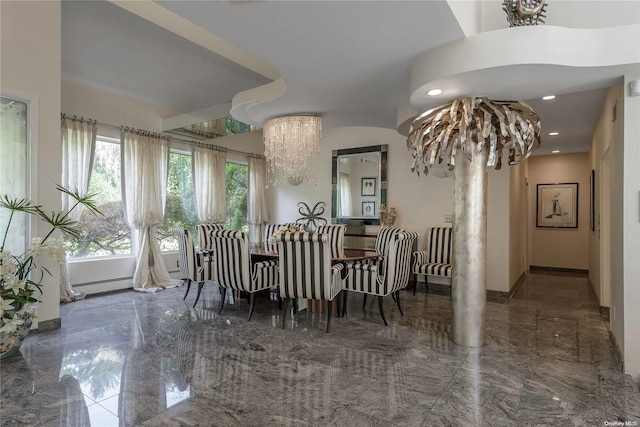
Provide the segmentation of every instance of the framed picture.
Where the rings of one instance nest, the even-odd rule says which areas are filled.
[[[373,201],[365,201],[367,202],[362,202],[362,215],[365,216],[375,216],[376,214],[375,203],[377,202]]]
[[[578,228],[578,183],[564,183],[560,184],[537,184],[537,208],[536,227],[559,228]]]
[[[362,178],[361,181],[361,195],[364,196],[375,196],[376,194],[376,178]]]

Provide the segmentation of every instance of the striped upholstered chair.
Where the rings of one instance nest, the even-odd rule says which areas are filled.
[[[240,231],[226,230],[212,230],[211,237],[213,256],[213,278],[223,290],[223,296],[219,314],[223,307],[227,288],[245,292],[249,294],[249,310],[248,321],[252,317],[255,301],[255,293],[262,290],[271,288],[277,284],[278,264],[277,260],[268,260],[252,263],[250,257],[250,245],[246,234]]]
[[[288,304],[289,299],[301,298],[327,301],[327,325],[326,332],[329,332],[332,309],[332,302],[342,289],[342,280],[341,276],[342,264],[332,265],[331,256],[331,250],[327,233],[323,234],[304,232],[296,232],[292,233],[283,233],[278,241],[280,298],[284,299],[282,316],[283,320],[282,326],[284,329]]]
[[[198,234],[200,251],[211,251],[212,249],[210,235],[213,230],[224,230],[224,224],[210,223],[196,225],[196,229]]]
[[[195,307],[199,299],[204,282],[212,279],[212,271],[211,258],[199,252],[196,252],[191,232],[187,229],[177,227],[172,229],[178,241],[179,251],[179,267],[181,279],[186,280],[187,288],[183,299],[186,299],[188,293],[192,282],[198,283],[198,290],[196,299],[193,305]]]
[[[452,238],[452,227],[434,227],[427,230],[427,249],[423,251],[417,251],[413,253],[412,272],[414,276],[414,296],[416,293],[418,275],[424,275],[426,289],[428,292],[428,276],[452,277],[452,249],[453,245]]]
[[[414,242],[417,238],[417,233],[396,228],[386,227],[381,230],[377,238],[376,247],[379,251],[379,258],[374,262],[352,262],[347,264],[347,275],[344,290],[364,293],[363,309],[366,305],[366,296],[370,294],[378,296],[378,303],[381,316],[384,324],[388,324],[384,315],[383,306],[383,297],[387,295],[392,294],[402,315],[399,290],[406,287],[411,271],[411,255]],[[345,293],[343,301],[346,309],[346,302],[347,294]]]
[[[273,243],[269,241],[270,238],[280,227],[292,225],[297,225],[290,223],[286,223],[284,224],[266,224],[263,236],[264,246],[265,244],[265,250],[275,252],[279,249],[277,243]]]
[[[329,238],[329,244],[331,248],[332,252],[332,257],[337,257],[339,258],[344,257],[344,242],[346,227],[346,225],[339,225],[334,224],[330,225],[322,225],[318,226],[315,232],[321,234],[328,234]]]

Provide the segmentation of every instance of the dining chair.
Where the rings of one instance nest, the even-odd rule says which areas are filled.
[[[280,234],[278,243],[280,296],[284,301],[282,313],[282,328],[284,329],[289,299],[301,298],[327,301],[327,323],[326,332],[329,332],[332,309],[332,302],[342,289],[342,282],[341,271],[344,267],[342,263],[332,265],[331,252],[328,234],[324,234],[305,232],[294,232]]]
[[[360,292],[364,294],[363,310],[365,308],[367,296],[369,294],[378,296],[378,304],[383,323],[388,325],[383,308],[383,297],[392,294],[400,312],[403,316],[400,300],[399,290],[407,286],[411,271],[410,266],[413,245],[417,237],[417,233],[390,227],[386,227],[380,230],[376,244],[376,248],[380,248],[379,257],[371,262],[371,260],[350,262],[346,265],[347,272],[344,289],[348,291]],[[346,310],[347,291],[343,299],[343,311]]]
[[[249,294],[249,309],[248,322],[251,319],[255,303],[255,293],[272,287],[277,284],[278,260],[265,260],[252,263],[250,256],[250,244],[247,236],[244,232],[229,230],[213,230],[210,235],[213,251],[213,278],[223,290],[222,301],[218,314],[222,311],[224,304],[227,288],[245,292]]]
[[[264,229],[263,239],[266,251],[275,252],[279,249],[277,243],[270,242],[270,238],[279,228],[291,225],[296,225],[291,223],[277,224],[271,223],[265,225],[265,231]]]
[[[429,289],[428,278],[431,276],[446,278],[452,278],[452,262],[453,238],[452,227],[432,227],[427,230],[427,249],[413,252],[412,271],[414,278],[414,296],[418,286],[418,275],[424,275],[424,280],[427,293]]]
[[[344,244],[346,228],[346,225],[341,225],[332,224],[330,225],[322,225],[318,226],[315,232],[321,234],[327,234],[329,237],[329,244],[331,248],[332,252],[332,257],[337,258],[344,258],[345,253],[344,250]]]
[[[187,287],[183,300],[187,297],[192,282],[198,283],[198,290],[196,299],[193,305],[195,307],[199,299],[204,283],[212,279],[212,272],[211,257],[195,250],[193,239],[191,232],[185,228],[176,227],[171,230],[176,236],[178,242],[179,260],[178,265],[181,278],[186,281]]]
[[[200,251],[212,251],[210,237],[211,231],[216,230],[220,230],[224,229],[224,224],[214,223],[206,223],[202,224],[198,224],[195,226],[198,234]]]

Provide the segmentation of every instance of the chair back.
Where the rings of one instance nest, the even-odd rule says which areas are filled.
[[[376,238],[375,247],[377,254],[382,256],[386,256],[388,251],[388,246],[390,242],[394,237],[394,235],[404,231],[403,229],[390,227],[383,227],[379,232]]]
[[[266,251],[276,252],[278,249],[278,244],[269,242],[270,237],[281,227],[291,225],[289,222],[284,224],[266,224],[263,236],[264,245]]]
[[[200,250],[205,251],[205,250],[210,251],[212,250],[211,239],[210,235],[213,230],[224,230],[224,224],[208,223],[196,225],[196,229],[198,234],[199,242],[199,246]]]
[[[197,262],[196,258],[197,256],[191,232],[185,228],[176,227],[171,230],[176,236],[178,242],[179,260],[179,270],[182,279],[190,279],[196,281],[198,280],[196,270],[197,272]]]
[[[414,243],[418,236],[418,233],[401,230],[400,232],[392,233],[391,232],[387,247],[388,251],[385,257],[383,266],[384,276],[384,293],[387,294],[406,287],[411,273],[411,260]]]
[[[316,233],[323,234],[327,234],[329,241],[329,245],[332,251],[332,257],[337,257],[341,258],[344,257],[344,241],[345,237],[346,225],[321,225],[317,227]]]
[[[221,287],[235,289],[245,291],[252,291],[251,287],[252,281],[250,273],[250,263],[249,242],[246,234],[240,231],[226,230],[213,230],[210,235],[213,253],[213,276],[212,280],[216,281]]]
[[[429,229],[427,239],[428,263],[451,264],[452,252],[452,246],[453,242],[452,237],[452,227],[435,227]]]
[[[331,250],[328,240],[328,235],[324,234],[304,232],[294,232],[292,233],[282,233],[278,242],[279,264],[279,274],[280,296],[284,298],[302,298],[324,300],[332,300],[340,292],[341,283],[332,283],[332,273]]]

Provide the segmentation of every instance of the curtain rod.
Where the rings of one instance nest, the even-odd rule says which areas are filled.
[[[225,150],[223,151],[249,156],[253,156],[264,157],[263,155],[252,153],[245,152],[224,147],[218,146],[214,144],[207,144],[200,141],[192,140],[188,140],[176,137],[170,135],[166,135],[170,140],[174,140],[179,142],[183,142],[192,145],[204,145],[209,146],[216,149]],[[79,118],[75,115],[71,116],[67,116],[65,113],[61,113],[61,119],[69,119],[73,121],[80,120],[100,127],[114,129],[120,131],[124,129],[134,129],[131,128],[109,124],[90,119],[84,119],[84,117],[79,117]],[[150,131],[141,130],[145,132],[149,132]]]

